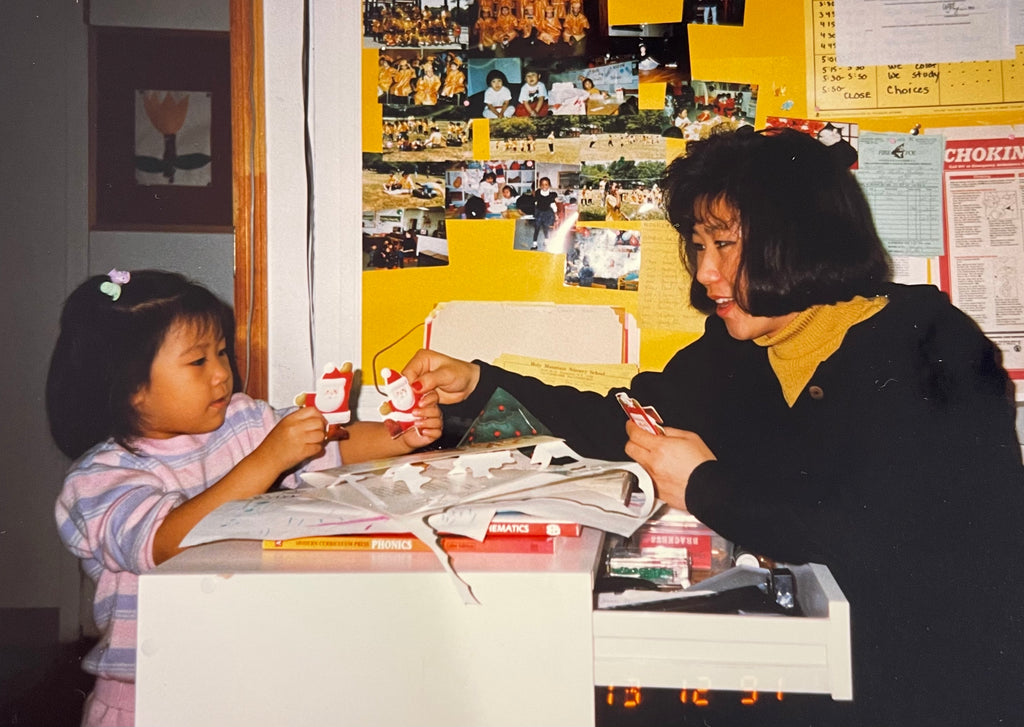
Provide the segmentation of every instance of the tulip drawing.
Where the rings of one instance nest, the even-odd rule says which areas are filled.
[[[154,91],[147,91],[141,94],[146,115],[153,127],[164,137],[164,148],[162,158],[140,155],[135,156],[135,166],[140,171],[161,174],[168,182],[173,184],[176,170],[190,170],[199,169],[211,162],[211,156],[201,153],[177,154],[177,136],[184,125],[188,114],[190,94],[188,92],[178,93]]]

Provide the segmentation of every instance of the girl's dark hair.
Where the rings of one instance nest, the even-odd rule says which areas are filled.
[[[486,83],[488,87],[495,78],[499,78],[505,86],[509,85],[508,80],[504,73],[500,70],[496,69],[492,69],[487,73],[486,78]]]
[[[723,132],[688,144],[686,156],[675,159],[667,168],[662,183],[667,216],[680,235],[680,255],[691,276],[690,303],[701,312],[710,313],[715,307],[702,284],[696,280],[696,250],[691,243],[695,223],[715,222],[716,206],[722,202],[738,214],[742,240],[739,265],[733,291],[743,309],[755,316],[779,316],[820,304],[831,304],[861,295],[868,297],[879,294],[884,283],[891,279],[891,261],[876,231],[869,205],[855,177],[827,147],[812,137],[791,129],[767,129],[758,133],[746,126],[737,131]]]
[[[233,350],[234,320],[232,309],[208,290],[176,273],[152,270],[132,271],[130,281],[121,285],[118,300],[101,291],[101,286],[111,280],[107,275],[93,276],[80,285],[65,301],[60,321],[60,332],[50,362],[46,388],[46,408],[52,436],[63,453],[75,459],[92,446],[110,437],[129,449],[131,439],[141,434],[139,417],[132,404],[133,395],[149,383],[151,365],[169,329],[179,321],[194,324],[204,331],[211,329],[225,338],[236,392],[241,389]]]

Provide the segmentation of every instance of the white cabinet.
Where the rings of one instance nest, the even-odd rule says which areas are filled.
[[[266,551],[256,542],[225,541],[190,549],[139,578],[137,724],[141,727],[203,725],[254,727],[288,724],[345,725],[583,725],[595,723],[595,685],[811,692],[848,700],[851,691],[848,605],[825,567],[796,567],[798,598],[806,617],[593,611],[593,581],[601,553],[602,533],[586,528],[581,536],[558,539],[555,554],[453,554],[452,562],[480,602],[465,604],[451,579],[431,553]]]

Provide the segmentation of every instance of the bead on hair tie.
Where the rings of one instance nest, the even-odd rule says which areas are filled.
[[[128,283],[131,277],[130,272],[118,270],[115,268],[108,272],[109,281],[103,282],[100,286],[100,291],[110,297],[113,301],[117,301],[121,294],[121,286]]]

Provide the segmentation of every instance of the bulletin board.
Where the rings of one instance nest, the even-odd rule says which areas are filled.
[[[720,123],[750,123],[757,127],[799,120],[868,132],[927,134],[941,127],[1019,124],[1024,106],[1024,90],[1014,85],[1019,59],[992,65],[944,64],[927,81],[978,73],[1013,77],[1006,92],[991,103],[899,104],[890,100],[872,109],[824,89],[831,72],[823,61],[828,32],[822,21],[832,2],[752,0],[704,3],[676,0],[584,0],[580,5],[595,38],[613,27],[617,33],[580,52],[568,41],[558,50],[535,50],[517,66],[520,51],[474,26],[488,0],[469,3],[470,19],[458,37],[469,44],[453,44],[443,27],[427,42],[387,35],[378,7],[409,3],[366,3],[362,65],[363,231],[363,371],[403,365],[423,342],[421,324],[437,303],[452,300],[508,300],[621,306],[636,316],[641,331],[640,368],[658,369],[702,332],[703,318],[687,307],[688,279],[680,266],[674,230],[649,209],[651,183],[638,169],[656,169],[685,150],[687,130],[712,115]],[[498,161],[499,184],[523,193],[545,175],[562,194],[584,236],[558,241],[561,250],[531,249],[529,214],[509,215],[500,199],[483,209],[469,209],[469,198],[483,196]],[[586,112],[551,120],[536,120],[534,138],[514,132],[521,117],[490,119],[459,114],[485,112],[480,99],[491,71],[500,70],[514,95],[530,82],[525,71],[538,67],[551,107],[582,103]],[[415,102],[416,86],[407,91],[408,99],[381,88],[381,74],[409,66],[421,77],[424,62],[446,81],[464,72],[466,87],[451,99],[434,101],[441,109]],[[579,240],[603,239],[632,265],[626,246],[632,241],[640,258],[638,270],[617,277],[599,273],[593,285],[573,263]],[[623,183],[633,199],[622,203],[626,219],[612,217],[605,193],[618,174],[618,160],[634,162]],[[454,140],[442,161],[424,154],[432,136]],[[575,100],[587,75],[603,81],[602,95]],[[513,14],[545,5],[521,0],[492,0],[495,12],[506,5]],[[417,121],[424,119],[409,148],[397,127],[400,121]],[[375,240],[402,252],[404,264],[391,263]],[[559,12],[569,13],[572,3],[551,1]],[[424,247],[409,248],[409,227]],[[671,70],[665,60],[667,53],[680,53]],[[703,15],[708,4],[716,7],[717,18]],[[561,154],[571,141],[575,160]],[[602,68],[603,58],[626,68]],[[395,202],[379,200],[385,186]],[[638,125],[622,126],[631,117]]]

